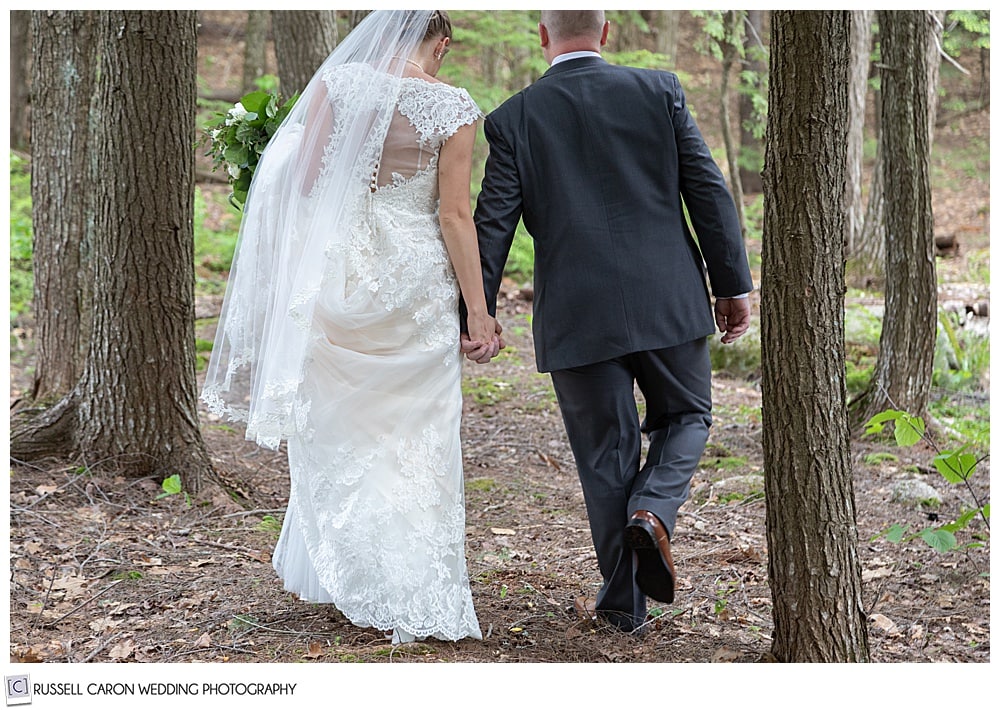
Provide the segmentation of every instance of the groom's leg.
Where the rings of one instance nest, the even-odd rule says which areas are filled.
[[[673,537],[678,510],[688,497],[692,478],[705,448],[711,424],[711,367],[707,339],[700,339],[676,347],[636,354],[637,382],[646,400],[646,418],[642,428],[650,437],[650,446],[645,463],[636,478],[628,506],[629,516],[637,510],[648,510],[660,518],[669,536]]]
[[[638,470],[641,445],[641,435],[634,395],[634,377],[624,358],[551,373],[553,382],[581,481],[597,558],[604,584],[597,598],[597,608],[603,617],[625,631],[630,631],[643,622],[646,612],[645,597],[634,583],[634,565],[632,551],[625,546],[623,530],[627,522],[628,495]]]

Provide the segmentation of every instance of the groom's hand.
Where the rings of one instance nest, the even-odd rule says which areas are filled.
[[[473,342],[467,333],[461,333],[461,350],[469,360],[482,364],[488,363],[494,357],[507,345],[502,337],[502,327],[499,322],[496,322],[496,331],[494,336],[489,343],[482,344]]]
[[[734,342],[748,330],[750,319],[750,307],[748,298],[717,298],[715,304],[715,319],[720,332],[724,333],[721,342],[727,344]]]

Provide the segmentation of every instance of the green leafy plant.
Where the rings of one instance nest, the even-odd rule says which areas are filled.
[[[927,434],[923,419],[898,410],[887,410],[872,417],[866,424],[866,434],[882,433],[886,424],[893,423],[893,435],[898,446],[905,447],[911,446],[924,439],[937,453],[933,461],[934,468],[951,485],[963,485],[970,494],[975,504],[972,508],[963,509],[955,521],[941,525],[928,527],[911,534],[907,525],[895,524],[878,534],[893,543],[906,542],[919,538],[936,550],[943,553],[965,548],[981,547],[982,543],[975,540],[964,545],[959,544],[956,533],[966,529],[974,519],[981,518],[988,534],[989,529],[990,503],[984,502],[970,481],[978,466],[988,455],[979,457],[968,451],[968,444],[954,450],[940,450]]]
[[[261,155],[268,143],[298,99],[298,93],[282,103],[276,93],[267,91],[254,91],[245,95],[216,122],[207,126],[205,132],[209,149],[206,155],[213,159],[213,169],[225,167],[232,191],[230,202],[239,209],[245,203],[252,178]]]
[[[11,151],[10,156],[10,266],[9,276],[10,296],[10,319],[12,323],[29,310],[33,295],[33,270],[32,257],[33,245],[32,212],[30,189],[30,164],[25,158]]]
[[[162,482],[161,487],[164,492],[157,496],[156,501],[172,495],[183,493],[187,505],[191,506],[191,499],[189,494],[183,490],[181,479],[178,473],[168,477]]]
[[[271,515],[268,514],[263,516],[262,520],[257,524],[256,529],[263,532],[267,532],[275,534],[279,534],[282,527],[282,522]]]

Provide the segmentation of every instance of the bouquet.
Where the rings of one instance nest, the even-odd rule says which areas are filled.
[[[274,92],[254,91],[244,96],[216,122],[207,126],[205,131],[209,149],[206,155],[213,159],[213,170],[225,166],[231,188],[230,202],[240,210],[245,202],[253,175],[261,154],[269,141],[291,109],[298,98],[298,93],[282,103]]]

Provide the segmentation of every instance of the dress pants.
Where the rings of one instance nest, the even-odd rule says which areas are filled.
[[[678,510],[688,497],[691,479],[704,451],[711,422],[711,368],[707,338],[673,347],[634,353],[590,365],[551,372],[552,379],[580,477],[599,566],[604,582],[596,600],[598,614],[624,631],[632,631],[646,620],[646,598],[635,583],[635,556],[624,540],[624,529],[634,511],[647,510],[658,516],[672,539]],[[636,383],[646,402],[646,417],[640,426],[635,395]],[[642,432],[649,436],[649,449],[645,462],[640,466]]]

